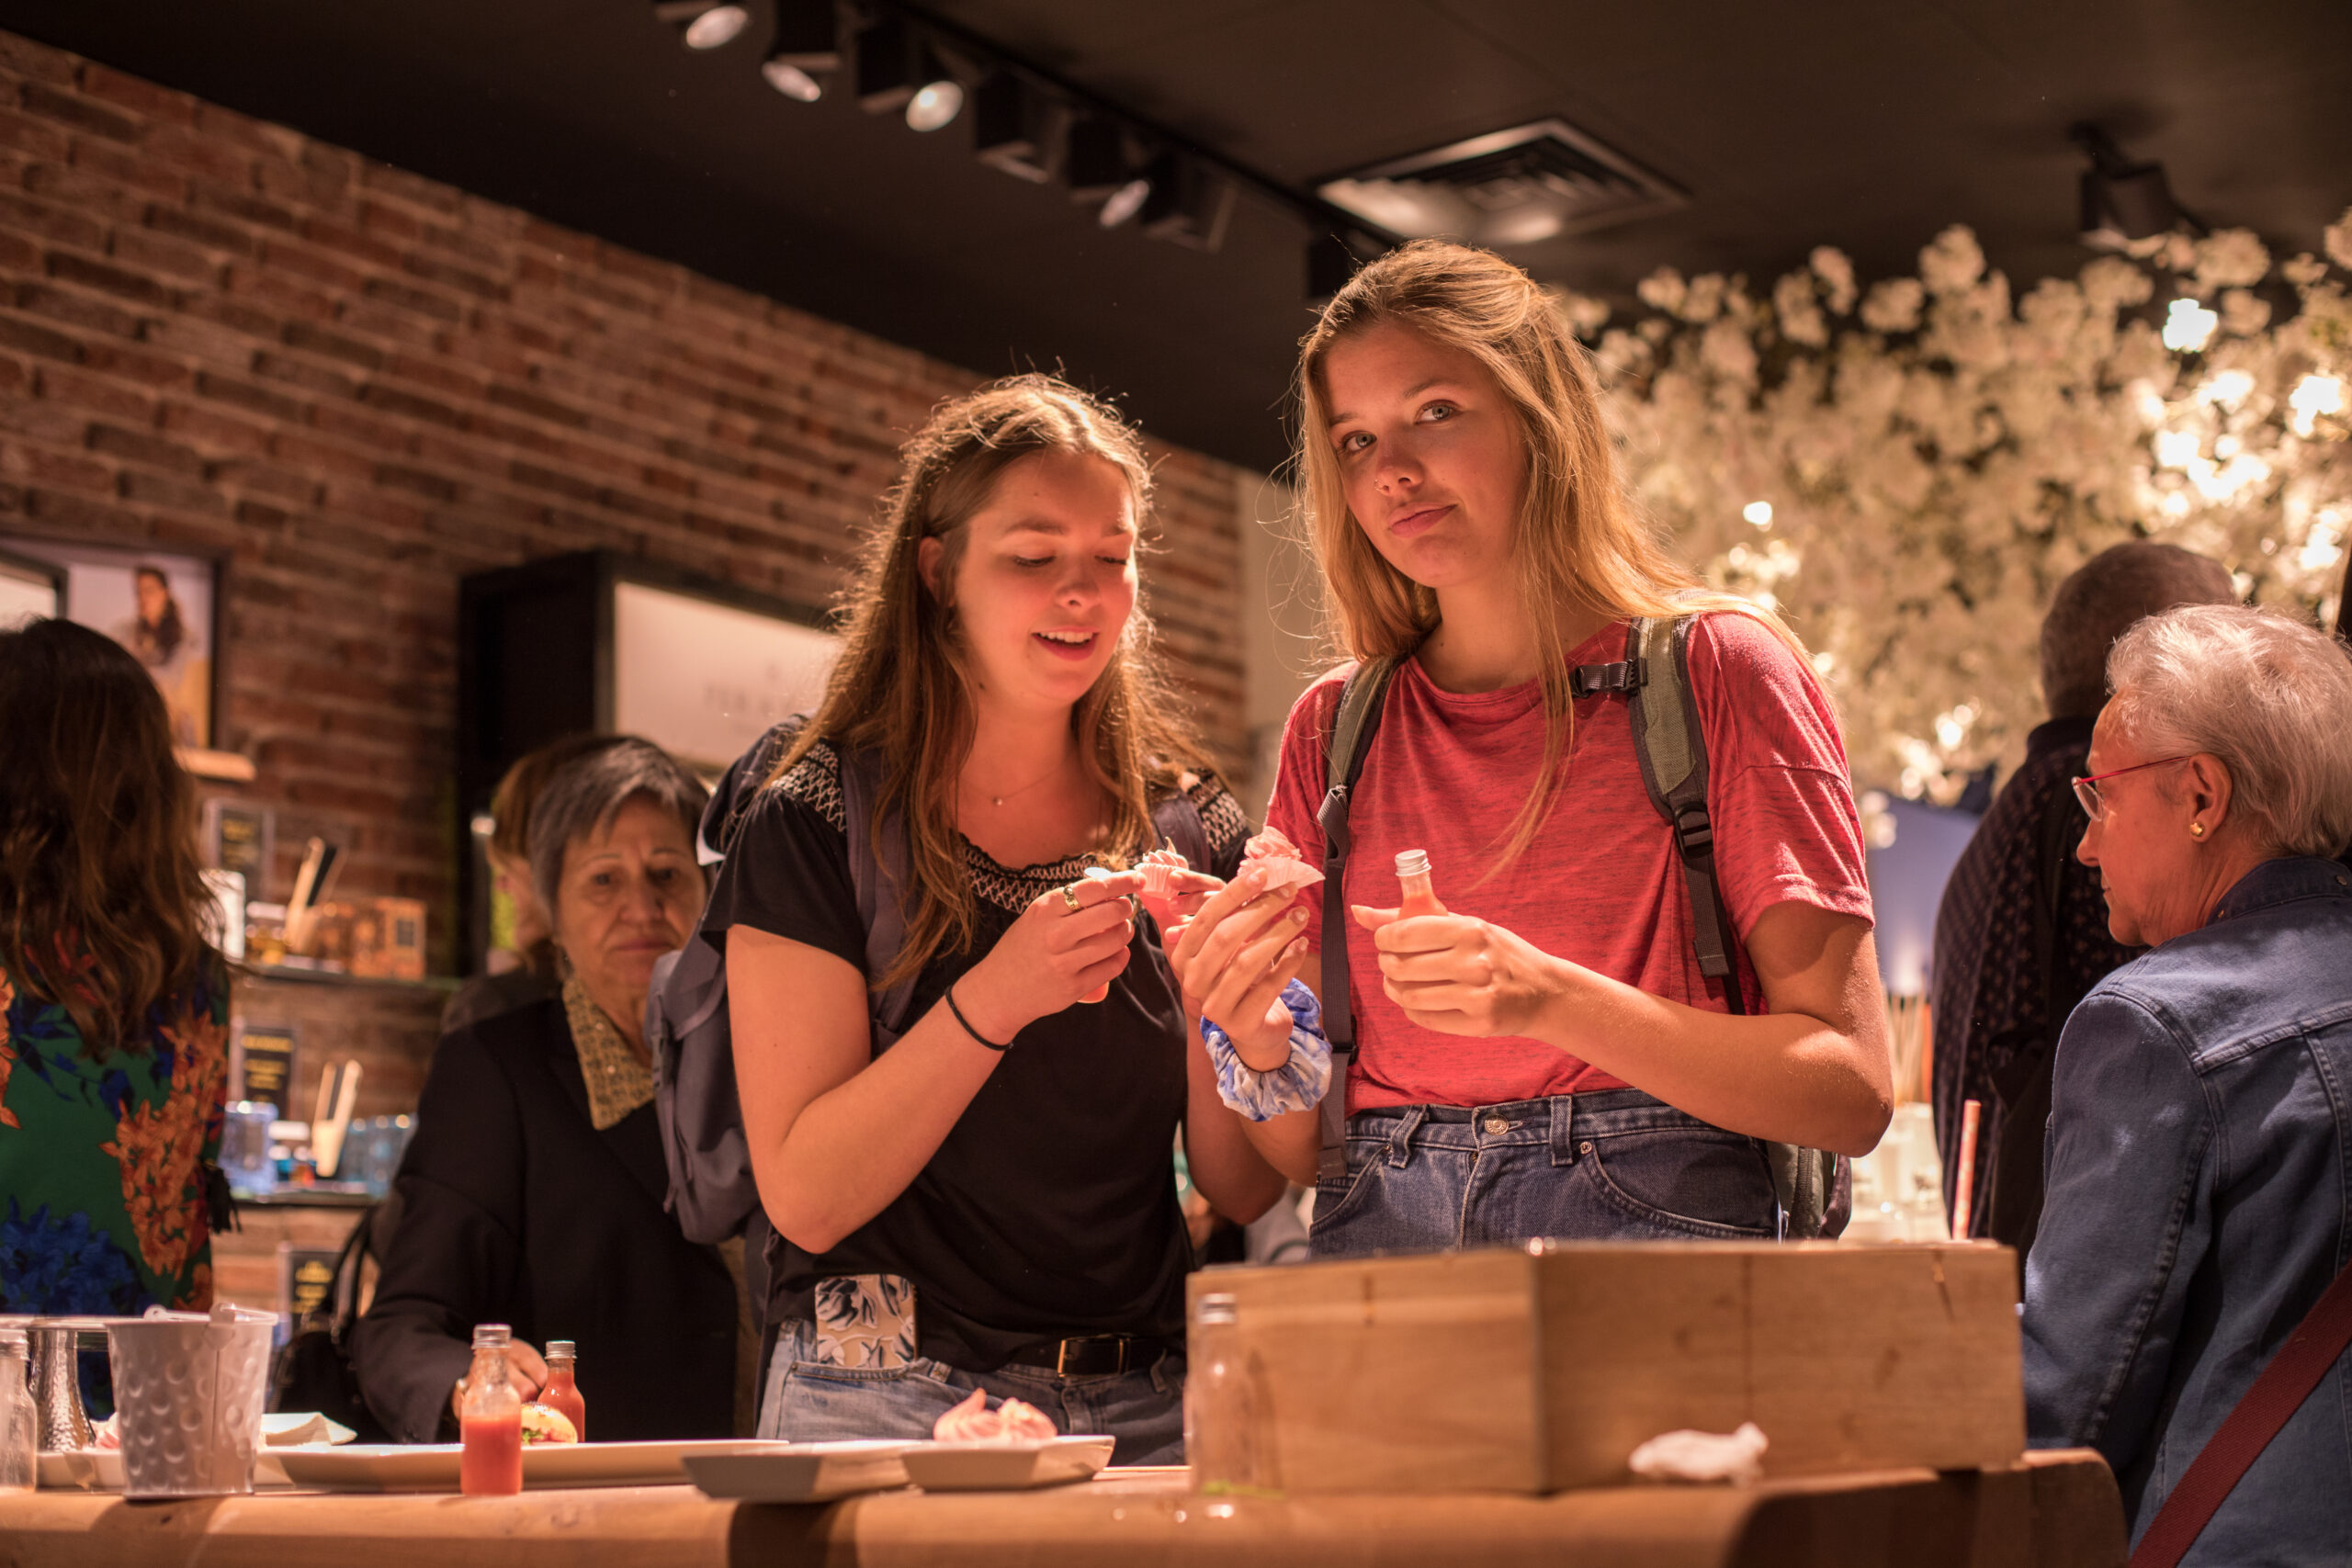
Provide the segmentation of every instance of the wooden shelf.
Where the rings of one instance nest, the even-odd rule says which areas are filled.
[[[421,980],[358,976],[343,971],[286,965],[248,964],[235,966],[236,978],[313,986],[364,987],[453,994],[464,984],[463,980],[457,976],[429,976]]]

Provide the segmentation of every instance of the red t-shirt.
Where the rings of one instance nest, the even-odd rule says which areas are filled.
[[[1546,822],[1517,862],[1483,886],[1474,885],[1500,848],[1541,767],[1544,730],[1537,682],[1469,695],[1442,692],[1411,659],[1398,670],[1351,806],[1346,890],[1351,904],[1394,908],[1398,898],[1393,857],[1406,848],[1428,850],[1435,893],[1450,910],[1498,923],[1545,951],[1655,995],[1710,1010],[1727,1010],[1698,971],[1687,882],[1668,829],[1643,785],[1623,695],[1603,694],[1576,702],[1566,782]],[[1836,718],[1810,668],[1756,617],[1729,612],[1704,615],[1689,638],[1689,674],[1707,746],[1717,875],[1741,941],[1765,908],[1791,899],[1870,919],[1863,842]],[[1350,973],[1359,1045],[1347,1089],[1351,1109],[1419,1103],[1471,1106],[1627,1087],[1619,1079],[1543,1043],[1519,1037],[1467,1038],[1420,1030],[1383,992],[1370,932],[1350,931]],[[1321,678],[1295,705],[1287,722],[1270,820],[1319,866],[1324,844],[1315,816],[1326,786],[1324,748],[1346,669]],[[1569,653],[1571,666],[1623,660],[1629,628],[1620,622]],[[1321,946],[1320,887],[1309,894],[1309,942]],[[1766,1010],[1748,965],[1741,964],[1750,1012]]]

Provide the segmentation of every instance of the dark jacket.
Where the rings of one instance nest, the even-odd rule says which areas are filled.
[[[560,1002],[546,1001],[486,1020],[444,1037],[435,1055],[396,1187],[405,1207],[369,1310],[355,1335],[355,1361],[368,1405],[399,1440],[444,1441],[452,1384],[469,1366],[472,1325],[502,1321],[536,1348],[550,1338],[574,1339],[592,1440],[731,1436],[737,1303],[732,1279],[716,1249],[687,1243],[662,1206],[668,1179],[650,1102],[600,1134],[592,1126],[585,1082]]]
[[[2190,1463],[2352,1254],[2352,872],[2332,861],[2291,857],[2259,864],[2231,889],[2205,926],[2165,943],[2101,981],[2067,1021],[2059,1043],[2047,1151],[2047,1207],[2027,1266],[2022,1341],[2030,1434],[2036,1446],[2096,1447],[2114,1469],[2136,1542]],[[2190,1563],[2345,1564],[2352,1553],[2352,1371],[2340,1360],[2247,1472],[2184,1560]]]

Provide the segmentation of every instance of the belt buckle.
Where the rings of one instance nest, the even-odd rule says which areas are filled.
[[[1088,1336],[1067,1337],[1057,1342],[1055,1372],[1056,1377],[1065,1377],[1072,1375],[1065,1370],[1070,1346],[1104,1339],[1111,1339],[1115,1343],[1118,1352],[1118,1363],[1113,1370],[1112,1375],[1123,1374],[1127,1369],[1127,1356],[1129,1341],[1124,1336]]]

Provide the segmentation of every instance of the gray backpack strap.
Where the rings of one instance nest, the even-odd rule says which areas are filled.
[[[1629,632],[1628,660],[1638,671],[1628,697],[1636,753],[1650,798],[1674,831],[1690,897],[1695,947],[1702,976],[1723,982],[1725,1003],[1733,1014],[1745,1012],[1744,998],[1735,968],[1727,914],[1721,900],[1714,863],[1713,829],[1708,800],[1709,771],[1706,746],[1688,676],[1687,644],[1694,615],[1666,620],[1636,619]]]
[[[906,923],[901,892],[908,885],[909,856],[902,823],[895,812],[885,819],[878,841],[872,833],[872,808],[882,789],[881,759],[870,750],[855,750],[844,746],[838,748],[849,865],[861,919],[866,931],[865,969],[869,981],[887,972],[903,947]],[[870,1017],[876,1052],[886,1049],[907,1029],[915,977],[911,976],[883,991],[869,990]]]
[[[1330,1085],[1319,1105],[1319,1179],[1340,1179],[1345,1178],[1346,1085],[1355,1044],[1348,957],[1349,915],[1342,877],[1350,846],[1349,825],[1350,796],[1359,779],[1381,720],[1386,692],[1401,660],[1382,658],[1363,661],[1343,683],[1326,753],[1327,791],[1317,818],[1324,839],[1321,1004],[1324,1031],[1332,1049]]]
[[[1704,733],[1689,676],[1688,642],[1698,615],[1687,615],[1667,619],[1636,619],[1628,632],[1627,659],[1623,664],[1585,667],[1575,671],[1570,684],[1577,696],[1616,690],[1626,693],[1634,747],[1646,790],[1673,832],[1690,900],[1694,947],[1702,976],[1721,983],[1728,1012],[1744,1015],[1745,1004],[1730,915],[1722,899],[1708,795],[1710,774]],[[1761,1146],[1773,1181],[1782,1235],[1805,1239],[1843,1230],[1841,1204],[1850,1207],[1849,1176],[1843,1161],[1830,1153],[1766,1141]]]

